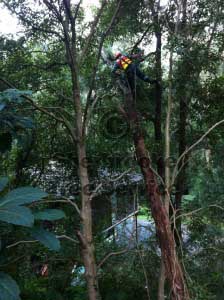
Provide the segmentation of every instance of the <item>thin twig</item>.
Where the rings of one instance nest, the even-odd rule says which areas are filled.
[[[21,256],[20,256],[13,260],[11,260],[7,263],[0,265],[0,267],[3,267],[13,264],[19,260],[23,258],[27,258],[27,255],[23,255]]]
[[[39,111],[49,116],[53,119],[63,124],[67,129],[71,135],[74,140],[76,141],[77,139],[75,132],[69,121],[65,119],[63,115],[62,116],[61,118],[56,116],[54,113],[50,112],[46,109],[43,107],[42,107],[35,103],[35,101],[28,96],[26,95],[21,95],[21,97],[22,97],[27,100],[27,101],[31,103],[31,105]],[[1,81],[6,85],[11,88],[19,90],[15,87],[15,86],[6,80],[0,77],[0,81]]]
[[[150,168],[153,172],[159,179],[161,182],[164,187],[165,185],[165,183],[163,179],[158,173],[151,165]]]
[[[111,252],[105,256],[97,266],[98,269],[101,268],[102,265],[112,256],[120,255],[128,252],[129,250],[130,249],[126,249],[119,251],[115,252]]]
[[[143,272],[145,279],[147,294],[148,300],[150,300],[150,293],[149,286],[149,282],[146,269],[144,263],[142,255],[140,249],[139,251],[139,246],[137,242],[136,241],[137,252],[139,256],[142,267]]]
[[[224,119],[216,123],[210,128],[207,130],[205,134],[201,136],[198,140],[182,153],[178,159],[174,168],[174,169],[171,182],[171,186],[173,186],[174,182],[175,182],[178,168],[178,166],[181,160],[191,151],[199,144],[203,141],[206,136],[213,130],[220,125],[224,123]]]
[[[16,246],[20,244],[29,243],[35,243],[40,241],[37,240],[23,240],[16,242],[5,247],[8,249]]]
[[[80,217],[81,217],[81,212],[78,206],[75,202],[70,199],[66,198],[63,198],[64,200],[66,202],[73,206],[76,210]],[[63,200],[59,200],[59,201],[63,201]]]
[[[109,34],[114,24],[118,14],[121,7],[121,4],[123,0],[119,0],[119,1],[116,8],[114,13],[109,24],[107,28],[103,33],[99,44],[97,56],[95,65],[94,65],[91,78],[90,87],[87,96],[86,106],[85,108],[83,124],[83,133],[82,131],[83,136],[84,136],[86,128],[86,122],[89,108],[90,104],[90,99],[94,88],[97,70],[101,56],[101,54],[104,42],[106,38]]]
[[[112,96],[110,92],[110,94],[107,93],[101,96],[95,96],[93,101],[91,105],[89,105],[89,108],[86,113],[86,118],[85,123],[86,129],[87,131],[88,127],[90,121],[91,115],[96,105],[99,100],[103,100],[104,98],[108,96],[112,97],[116,94],[112,94]]]
[[[110,182],[115,182],[121,179],[126,175],[133,169],[131,168],[129,168],[129,169],[125,171],[121,174],[118,176],[114,178],[109,179],[108,177],[108,180]]]
[[[56,238],[59,239],[66,239],[73,242],[74,243],[78,244],[79,242],[72,238],[66,235],[57,235]]]
[[[90,201],[95,197],[98,195],[98,191],[100,190],[103,185],[101,182],[94,190],[91,194],[89,199]]]
[[[130,52],[133,52],[143,40],[148,32],[149,32],[150,29],[153,25],[153,23],[149,24],[149,25],[146,29],[142,35],[140,39],[138,39],[132,48],[132,51]]]
[[[35,103],[35,101],[26,95],[21,95],[21,97],[22,97],[31,103],[32,105],[33,106],[38,110],[58,121],[64,123],[63,119],[62,119],[58,117],[54,114],[46,110],[45,108],[41,107]],[[2,78],[0,78],[0,82],[1,81],[9,87],[14,89],[18,89],[15,86],[6,80]]]
[[[194,210],[190,212],[179,215],[176,217],[175,217],[176,219],[184,217],[189,216],[198,212],[202,210],[209,209],[207,208],[214,207],[219,208],[219,209],[224,211],[224,207],[221,206],[216,204],[212,204],[205,207],[202,207]]]
[[[102,231],[102,233],[105,233],[112,229],[120,224],[124,222],[128,219],[138,214],[139,212],[139,210],[137,210],[133,212],[124,218],[113,225],[109,227]]]
[[[80,56],[79,66],[80,64],[81,66],[82,61],[85,59],[86,53],[88,50],[89,46],[91,42],[95,32],[101,16],[103,12],[105,5],[106,7],[107,2],[108,1],[104,0],[101,5],[100,9],[99,9],[97,14],[90,27],[91,27],[91,30],[86,40],[84,47]]]
[[[69,199],[65,198],[62,200],[44,200],[36,202],[33,203],[63,203],[72,205],[76,210],[80,217],[81,217],[81,213],[79,208],[78,207],[76,203]]]

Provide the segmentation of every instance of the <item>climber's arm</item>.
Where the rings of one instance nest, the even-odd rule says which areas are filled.
[[[146,82],[150,83],[151,84],[158,84],[158,81],[154,79],[151,79],[147,76],[145,76],[143,80]]]
[[[150,78],[150,77],[144,74],[138,67],[137,65],[136,67],[136,73],[137,77],[146,82],[152,84],[158,84],[158,81]]]
[[[121,72],[119,65],[116,63],[115,63],[112,70],[112,75],[117,76],[118,76],[122,73]]]
[[[145,59],[143,50],[142,52],[135,54],[130,55],[130,58],[134,60],[135,60],[136,63],[139,63],[144,61]]]

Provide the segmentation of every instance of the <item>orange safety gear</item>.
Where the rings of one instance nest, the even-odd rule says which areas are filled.
[[[130,64],[131,66],[132,60],[130,58],[124,55],[122,55],[116,62],[119,66],[121,69],[126,70],[129,66]]]

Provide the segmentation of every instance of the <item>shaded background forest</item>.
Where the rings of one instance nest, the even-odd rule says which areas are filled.
[[[161,261],[154,224],[145,192],[145,184],[136,160],[129,123],[119,111],[124,102],[123,95],[111,72],[112,61],[107,59],[117,50],[131,52],[140,47],[145,50],[145,59],[140,68],[153,79],[157,79],[160,85],[149,85],[136,79],[136,104],[145,141],[160,187],[163,192],[164,168],[168,165],[171,171],[169,191],[170,197],[170,218],[179,256],[183,267],[191,299],[198,300],[222,300],[224,289],[224,238],[223,234],[224,200],[223,156],[224,150],[224,132],[222,123],[210,132],[176,164],[178,157],[205,134],[212,126],[224,119],[224,78],[223,51],[224,47],[223,20],[223,2],[218,0],[207,1],[193,0],[171,1],[160,5],[159,1],[124,1],[105,1],[100,18],[96,24],[85,18],[85,8],[76,1],[71,1],[72,11],[76,12],[75,53],[79,63],[80,102],[84,117],[87,121],[85,140],[86,150],[86,161],[81,162],[88,167],[89,183],[87,190],[92,196],[93,233],[100,294],[104,300],[158,299],[158,283],[161,278]],[[65,25],[69,27],[61,29],[59,21],[47,1],[1,1],[24,26],[24,32],[18,37],[0,36],[0,176],[9,177],[7,191],[24,186],[39,187],[48,194],[38,206],[35,202],[28,205],[35,213],[47,208],[63,210],[66,216],[58,221],[53,218],[43,218],[38,221],[47,231],[54,232],[61,242],[61,248],[57,252],[39,243],[21,243],[8,247],[19,241],[28,241],[27,228],[0,221],[0,269],[14,278],[19,286],[22,300],[67,300],[88,299],[86,284],[82,273],[83,261],[76,232],[81,228],[79,210],[82,205],[80,190],[79,158],[75,150],[74,125],[78,113],[73,104],[73,81],[65,33],[68,28],[68,41],[72,43],[73,36],[69,21]],[[124,231],[123,235],[114,229],[105,235],[103,231],[110,226],[138,209],[138,217],[134,218],[132,232]],[[143,244],[136,231],[137,219],[146,222],[148,232]],[[170,155],[166,156],[167,151],[166,126],[170,103],[171,107],[170,134],[169,139]],[[165,284],[166,299],[171,299],[169,286]],[[55,1],[62,13],[64,1]],[[77,207],[69,205],[67,200],[75,202]],[[42,274],[43,266],[47,266],[47,273]],[[91,38],[87,48],[85,46],[91,33]],[[97,14],[98,8],[94,7],[93,14]],[[1,300],[10,300],[0,295]]]

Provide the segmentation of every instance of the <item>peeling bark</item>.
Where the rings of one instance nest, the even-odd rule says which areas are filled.
[[[136,156],[145,181],[146,191],[155,223],[156,227],[156,231],[165,267],[167,277],[171,290],[172,300],[185,300],[189,299],[181,266],[176,253],[174,237],[172,233],[168,215],[165,207],[162,201],[161,196],[156,178],[151,166],[151,161],[144,142],[144,138],[139,124],[138,115],[134,103],[131,92],[126,90],[124,91],[126,111],[133,133],[133,137],[135,148]]]

